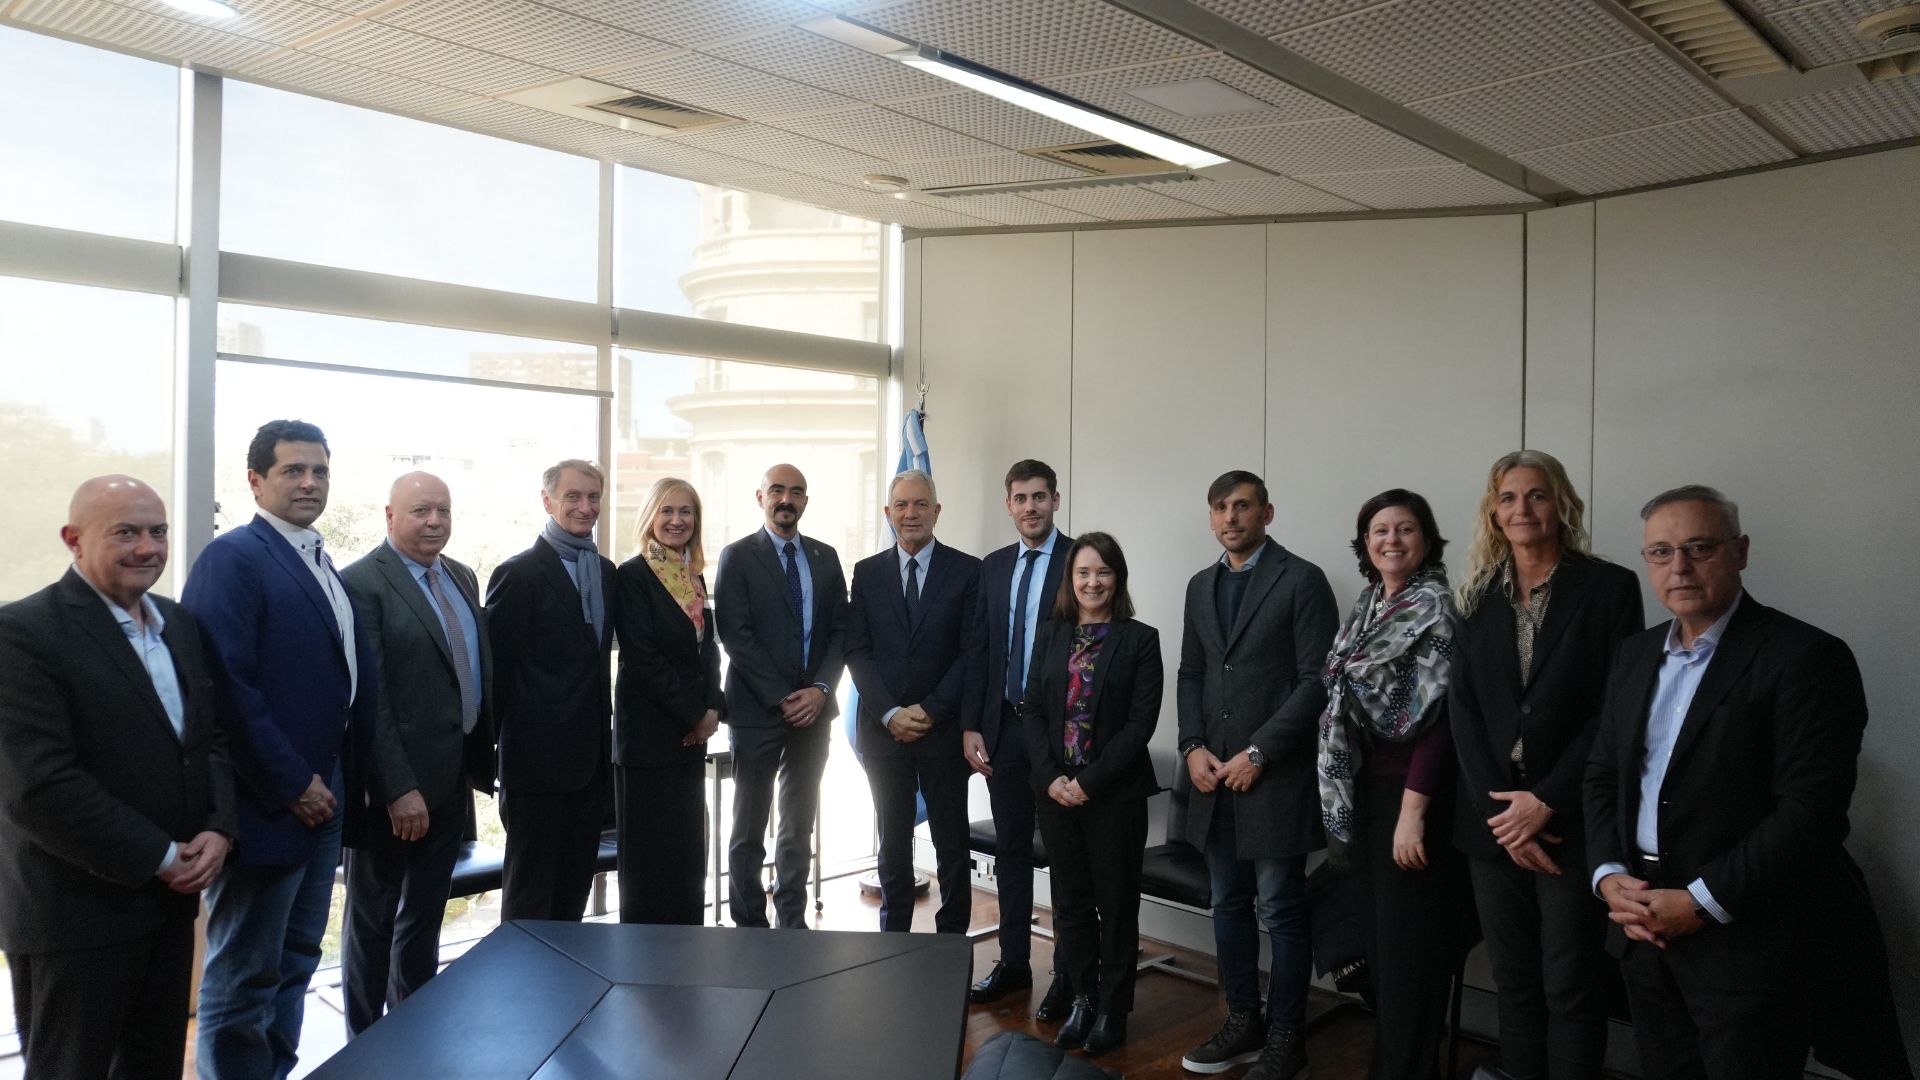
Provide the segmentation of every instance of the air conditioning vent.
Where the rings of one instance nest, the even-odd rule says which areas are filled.
[[[676,134],[739,122],[737,118],[705,111],[676,102],[639,94],[629,94],[607,100],[582,102],[581,107],[669,129]]]
[[[1786,60],[1724,0],[1622,0],[1631,13],[1719,81],[1790,69]]]
[[[1115,142],[1101,140],[1090,142],[1020,150],[1021,153],[1078,169],[1096,176],[1133,176],[1186,171],[1180,166]]]
[[[575,77],[498,94],[499,99],[649,136],[666,137],[741,123],[737,118],[581,77]]]

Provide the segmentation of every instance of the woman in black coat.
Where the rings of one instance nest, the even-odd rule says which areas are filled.
[[[1031,761],[1038,825],[1050,859],[1055,932],[1064,963],[1057,965],[1075,990],[1072,1007],[1055,1040],[1057,1046],[1099,1055],[1124,1043],[1135,978],[1142,860],[1147,830],[1146,801],[1159,790],[1147,749],[1162,705],[1163,667],[1157,630],[1133,619],[1124,554],[1110,535],[1094,532],[1078,538],[1071,547],[1052,619],[1037,630],[1026,693],[1019,710]]]
[[[1584,506],[1556,458],[1527,449],[1502,456],[1491,469],[1459,598],[1463,622],[1456,646],[1449,710],[1462,777],[1454,840],[1465,853],[1499,999],[1502,1068],[1514,1080],[1599,1080],[1606,1042],[1606,907],[1591,891],[1581,812],[1582,782],[1615,644],[1644,627],[1640,588],[1635,572],[1591,557],[1583,521]]]
[[[615,695],[614,754],[619,852],[620,920],[624,923],[703,924],[707,850],[704,766],[707,740],[715,733],[724,711],[717,640],[703,576],[700,499],[688,482],[667,477],[654,483],[639,519],[639,553],[618,567],[617,623],[620,650]]]

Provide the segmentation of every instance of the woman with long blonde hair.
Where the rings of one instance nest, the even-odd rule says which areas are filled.
[[[617,624],[620,646],[614,729],[621,922],[699,924],[704,922],[703,887],[706,875],[704,764],[707,741],[716,731],[725,710],[719,666],[719,649],[703,576],[702,513],[698,492],[685,480],[664,477],[652,486],[637,522],[638,552],[618,568]]]
[[[1457,806],[1454,841],[1465,852],[1499,998],[1502,1069],[1511,1080],[1599,1080],[1606,1041],[1606,908],[1590,891],[1581,814],[1582,780],[1615,643],[1644,627],[1639,582],[1633,572],[1590,555],[1582,502],[1559,460],[1538,450],[1520,450],[1500,457],[1490,469],[1459,594],[1462,620],[1448,705],[1462,780]]]

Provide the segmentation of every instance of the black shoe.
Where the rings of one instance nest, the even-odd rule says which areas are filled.
[[[1069,1050],[1077,1048],[1084,1044],[1095,1020],[1095,1010],[1092,998],[1082,995],[1074,998],[1069,1016],[1058,1032],[1054,1041],[1056,1047]]]
[[[1050,1023],[1058,1022],[1066,1018],[1071,1007],[1072,997],[1070,986],[1065,977],[1055,973],[1040,1006],[1032,1013],[1034,1021]]]
[[[1181,1064],[1184,1069],[1195,1073],[1212,1074],[1224,1072],[1238,1065],[1254,1061],[1259,1058],[1267,1039],[1267,1028],[1261,1010],[1255,1009],[1241,1011],[1230,1011],[1223,1025],[1215,1035],[1182,1058]]]
[[[1102,1013],[1096,1019],[1084,1042],[1084,1052],[1089,1056],[1097,1056],[1111,1051],[1125,1042],[1127,1033],[1127,1020],[1123,1014]]]
[[[1017,991],[1030,990],[1033,984],[1031,968],[1025,965],[1015,968],[1001,961],[995,961],[989,973],[970,988],[969,1001],[976,1004],[993,1002]]]
[[[1304,1036],[1300,1031],[1293,1029],[1273,1029],[1267,1035],[1266,1044],[1257,1062],[1241,1080],[1293,1080],[1305,1073],[1308,1063],[1304,1048]]]

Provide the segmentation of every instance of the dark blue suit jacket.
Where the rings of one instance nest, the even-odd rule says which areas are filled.
[[[906,610],[897,549],[894,545],[856,564],[847,618],[846,657],[859,697],[859,750],[866,757],[953,755],[958,760],[965,717],[979,708],[976,621],[981,562],[976,557],[936,542],[916,613],[910,618]],[[908,745],[895,740],[881,722],[892,707],[919,703],[935,723],[927,735]]]
[[[1011,627],[1012,588],[1026,545],[1018,541],[983,557],[979,601],[981,609],[978,628],[982,636],[979,648],[979,661],[982,675],[980,708],[967,716],[967,729],[981,732],[990,759],[998,759],[1003,748],[1019,754],[1025,750],[1024,741],[1017,730],[1006,743],[1002,724]],[[1038,625],[1050,621],[1073,538],[1056,529],[1055,547],[1043,579],[1034,581],[1029,588],[1041,591]],[[1038,652],[1039,625],[1031,629]]]
[[[238,787],[236,802],[238,830],[235,858],[246,865],[293,865],[311,857],[315,836],[289,809],[316,773],[326,779],[345,757],[346,797],[337,811],[345,814],[346,843],[359,843],[364,817],[364,762],[368,761],[378,701],[378,664],[356,613],[354,642],[360,683],[354,695],[336,618],[325,594],[294,548],[263,518],[256,516],[247,526],[216,537],[198,557],[180,601],[199,624],[220,694],[221,719],[228,731]]]

